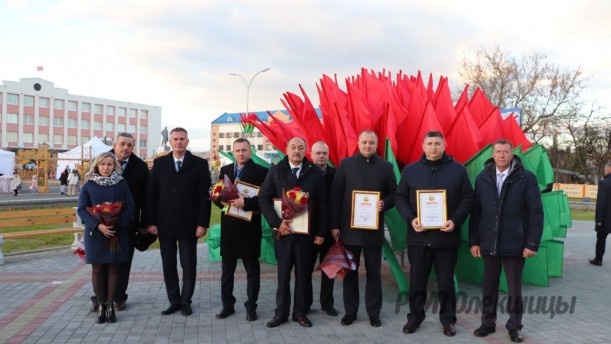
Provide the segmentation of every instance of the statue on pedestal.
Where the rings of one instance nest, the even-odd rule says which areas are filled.
[[[167,126],[161,131],[162,141],[161,143],[162,147],[166,147],[169,139],[168,137],[168,133]]]

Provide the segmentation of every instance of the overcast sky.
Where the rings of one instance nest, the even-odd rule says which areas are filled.
[[[162,106],[162,127],[183,126],[189,130],[192,150],[209,149],[210,122],[225,112],[246,112],[246,88],[242,80],[228,74],[238,73],[248,80],[258,71],[269,67],[270,71],[257,75],[250,90],[249,110],[254,111],[282,109],[280,101],[284,92],[298,93],[300,83],[317,107],[318,101],[315,85],[323,74],[337,74],[340,80],[359,73],[361,68],[416,74],[419,69],[426,75],[447,76],[455,87],[462,83],[458,71],[463,56],[471,56],[482,47],[491,48],[497,45],[517,56],[538,52],[547,54],[551,62],[570,69],[581,67],[588,78],[589,97],[610,109],[611,85],[611,1],[601,0],[560,1],[534,0],[494,1],[398,0],[354,1],[306,0],[213,1],[201,0],[0,0],[0,80],[16,81],[25,77],[41,77],[74,94]],[[44,66],[44,72],[35,71],[38,65]]]

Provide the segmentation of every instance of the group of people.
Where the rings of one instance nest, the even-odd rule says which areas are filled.
[[[60,194],[70,196],[78,195],[80,191],[80,187],[81,176],[77,169],[70,170],[67,165],[61,173],[59,178],[60,184]]]
[[[309,161],[306,155],[308,145],[303,138],[294,137],[287,141],[286,156],[269,170],[253,162],[250,142],[242,137],[234,141],[232,151],[235,162],[220,168],[220,181],[226,176],[233,182],[242,181],[259,191],[250,197],[242,195],[228,202],[213,201],[219,208],[234,207],[252,215],[248,220],[221,212],[221,249],[222,263],[221,292],[222,308],[215,318],[223,319],[235,314],[234,275],[238,260],[242,260],[247,278],[246,320],[256,321],[260,283],[261,215],[272,226],[277,268],[276,306],[273,317],[265,325],[272,329],[291,319],[306,328],[313,325],[307,316],[313,304],[312,274],[317,260],[322,260],[331,246],[339,239],[353,255],[358,269],[347,272],[343,281],[344,314],[340,323],[347,327],[357,320],[360,299],[358,267],[362,256],[365,267],[365,307],[371,327],[381,327],[382,290],[381,269],[385,211],[395,207],[407,224],[407,241],[410,266],[409,311],[403,333],[414,333],[424,321],[428,279],[434,265],[437,278],[442,331],[447,337],[456,335],[456,304],[454,274],[461,239],[460,228],[470,214],[469,243],[473,257],[483,257],[484,272],[482,325],[473,334],[480,337],[495,332],[500,270],[505,269],[509,287],[509,319],[506,325],[512,342],[522,342],[522,312],[521,277],[525,259],[536,254],[543,230],[543,208],[536,177],[524,168],[508,140],[496,140],[492,156],[472,187],[464,167],[446,154],[443,135],[435,130],[426,134],[422,143],[423,153],[420,160],[405,167],[398,182],[391,164],[376,154],[379,141],[375,132],[366,129],[358,137],[358,153],[342,160],[337,170],[328,165],[329,147],[323,142],[312,143]],[[186,316],[191,315],[196,276],[196,248],[198,239],[205,235],[210,223],[210,172],[207,161],[188,152],[189,137],[185,128],[174,128],[169,134],[170,154],[157,158],[149,175],[144,162],[132,153],[134,141],[130,134],[120,134],[111,152],[97,156],[85,178],[86,182],[80,195],[78,212],[86,224],[86,260],[93,265],[92,276],[95,296],[91,305],[99,323],[116,321],[115,310],[124,310],[129,272],[134,249],[133,235],[142,228],[159,238],[164,278],[169,305],[161,314],[168,315],[179,311]],[[291,189],[307,193],[308,219],[306,231],[295,231],[290,219],[279,214],[274,203]],[[445,222],[434,229],[422,224],[418,206],[419,192],[440,191],[444,192]],[[116,225],[109,227],[99,222],[85,210],[97,203],[123,201],[122,213]],[[353,218],[355,194],[370,193],[374,200],[375,225],[364,228]],[[338,316],[333,295],[334,281],[322,273],[320,299],[321,309],[330,316]],[[110,252],[104,242],[118,235],[121,251]],[[177,254],[182,268],[182,286],[178,283]],[[294,290],[291,294],[290,281],[294,269]]]

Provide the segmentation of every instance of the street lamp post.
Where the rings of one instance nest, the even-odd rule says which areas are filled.
[[[268,71],[271,68],[266,68],[258,72],[253,75],[249,82],[247,82],[245,78],[241,75],[236,73],[230,73],[231,76],[236,76],[240,78],[244,83],[246,87],[247,96],[246,103],[246,115],[250,114],[249,113],[249,91],[253,81],[258,74]]]

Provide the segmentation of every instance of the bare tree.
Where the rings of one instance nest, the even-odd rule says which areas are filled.
[[[522,108],[522,129],[532,141],[538,143],[545,137],[551,138],[566,119],[576,117],[583,107],[584,103],[581,98],[581,93],[585,87],[585,80],[580,68],[573,70],[565,70],[547,61],[546,54],[536,53],[519,58],[514,57],[497,46],[491,49],[483,48],[477,52],[475,60],[470,60],[463,58],[460,76],[469,84],[472,92],[477,86],[481,88],[493,104],[501,108]]]

